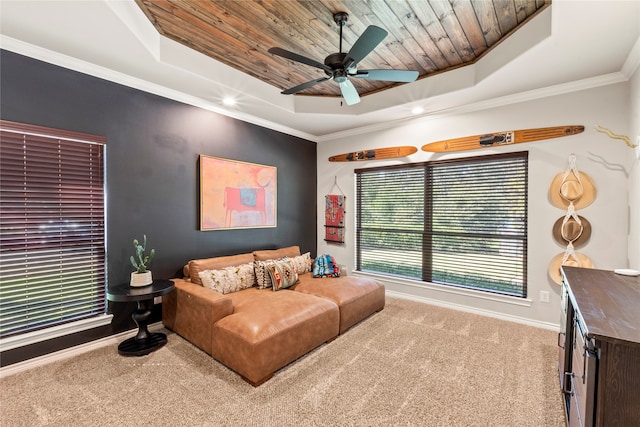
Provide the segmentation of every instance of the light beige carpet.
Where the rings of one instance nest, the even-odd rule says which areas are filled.
[[[281,370],[270,380],[258,388],[253,388],[228,369],[175,334],[169,334],[169,344],[150,355],[137,358],[120,357],[114,345],[4,378],[0,382],[0,425],[5,426],[388,426],[564,426],[565,422],[556,371],[557,361],[556,333],[549,331],[404,300],[387,298],[387,307],[341,336]]]

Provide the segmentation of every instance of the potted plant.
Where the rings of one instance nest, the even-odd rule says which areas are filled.
[[[147,286],[153,282],[151,271],[147,269],[153,259],[156,251],[152,248],[147,256],[146,252],[147,238],[145,234],[141,245],[137,239],[132,240],[135,250],[135,257],[133,254],[130,258],[131,263],[136,270],[131,273],[130,286],[135,287]]]

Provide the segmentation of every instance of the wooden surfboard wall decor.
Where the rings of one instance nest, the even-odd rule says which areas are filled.
[[[535,128],[522,130],[508,131],[450,139],[429,143],[422,146],[422,151],[433,152],[448,152],[470,150],[537,141],[568,136],[578,134],[584,132],[584,126],[578,125],[572,125],[570,126],[563,126],[540,128]]]
[[[364,161],[369,160],[378,160],[404,157],[415,153],[419,150],[413,146],[397,146],[395,147],[379,148],[375,149],[359,151],[341,154],[329,157],[328,160],[331,162]]]

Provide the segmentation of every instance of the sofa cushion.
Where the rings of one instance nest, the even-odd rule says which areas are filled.
[[[198,273],[205,270],[214,270],[226,267],[239,265],[253,262],[253,255],[249,253],[247,254],[243,254],[228,256],[217,257],[205,259],[191,260],[185,269],[185,277],[190,278],[191,282],[201,285],[203,284]]]
[[[339,327],[339,311],[337,305],[331,300],[288,290],[277,292],[252,288],[228,295],[233,301],[234,312],[212,325],[212,354],[216,359],[239,373],[252,384],[256,385],[268,378],[277,370],[316,347],[338,335]]]
[[[260,261],[280,259],[286,257],[295,257],[301,255],[299,246],[292,246],[273,250],[262,250],[254,251],[253,254],[254,259]]]
[[[199,276],[204,286],[214,290],[223,294],[240,291],[240,290],[255,286],[256,282],[256,278],[254,270],[253,262],[249,263],[236,266],[226,267],[220,269],[199,271]]]
[[[276,291],[288,288],[298,282],[298,274],[294,265],[290,259],[286,257],[280,260],[274,260],[267,263],[266,268],[270,278],[273,290]]]
[[[320,280],[314,278],[308,273],[299,276],[299,283],[290,288],[298,292],[306,293],[329,299],[336,303],[340,308],[340,330],[341,334],[357,323],[375,312],[383,309],[385,304],[385,290],[383,284],[370,278],[347,276],[336,278],[331,277]]]

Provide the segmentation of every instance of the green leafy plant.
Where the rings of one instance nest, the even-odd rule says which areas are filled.
[[[142,246],[137,239],[133,239],[133,243],[135,250],[135,257],[132,255],[130,258],[131,263],[138,273],[143,273],[147,272],[147,268],[153,259],[155,255],[155,249],[151,249],[148,255],[145,254],[146,250],[147,242],[147,238],[144,234]]]

